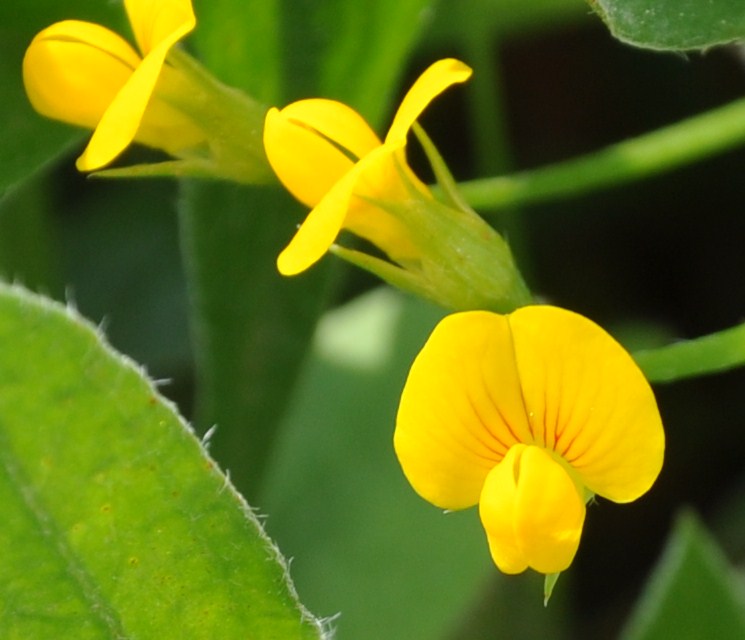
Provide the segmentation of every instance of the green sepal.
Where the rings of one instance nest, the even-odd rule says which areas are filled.
[[[360,251],[345,248],[339,245],[333,245],[328,249],[331,253],[362,269],[367,271],[396,288],[423,298],[437,304],[442,304],[441,300],[429,289],[424,281],[413,272],[400,267],[393,263]]]
[[[473,210],[462,197],[459,191],[455,180],[447,165],[432,141],[421,126],[416,121],[412,128],[429,162],[438,183],[442,191],[445,203],[457,209],[470,212]]]
[[[187,149],[177,155],[186,165],[172,165],[167,163],[155,173],[134,173],[129,175],[184,175],[200,177],[216,177],[244,184],[260,185],[277,183],[277,179],[267,160],[263,145],[264,119],[268,108],[240,91],[221,83],[195,59],[179,47],[175,47],[168,53],[168,64],[158,81],[157,96],[190,119],[206,136],[206,144],[195,149]],[[178,173],[161,173],[162,170],[172,171],[175,167]]]
[[[559,577],[561,572],[556,573],[548,574],[545,575],[544,584],[544,607],[547,606]]]
[[[164,177],[187,178],[220,178],[212,164],[206,161],[188,160],[169,160],[150,164],[146,163],[105,169],[89,174],[90,178],[107,178],[111,179],[134,178],[160,178]]]

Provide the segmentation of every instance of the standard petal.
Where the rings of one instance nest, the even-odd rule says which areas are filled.
[[[385,140],[385,144],[405,144],[408,131],[429,103],[451,85],[466,81],[473,71],[465,64],[455,59],[444,59],[434,63],[420,75],[405,96],[394,118]]]
[[[184,23],[167,37],[160,41],[146,56],[116,96],[104,114],[87,147],[76,163],[80,171],[91,171],[101,168],[117,157],[134,139],[156,84],[169,49],[192,28],[188,23]]]
[[[264,136],[264,147],[269,162],[279,179],[292,195],[307,206],[315,207],[341,178],[354,166],[354,161],[314,130],[296,118],[287,118],[287,107],[281,111],[275,108],[269,110],[265,119]]]
[[[178,33],[176,40],[172,40],[172,44],[193,30],[196,24],[191,0],[125,0],[125,6],[134,35],[141,52],[145,56],[163,42],[172,38],[173,34]]]
[[[531,427],[537,441],[561,455],[576,471],[589,490],[617,502],[627,502],[637,498],[648,490],[660,472],[664,453],[664,434],[654,395],[645,378],[629,354],[608,334],[596,324],[580,315],[551,306],[531,306],[519,309],[509,316],[515,347],[518,368]]]
[[[514,444],[524,441],[529,435],[515,363],[509,326],[506,317],[487,312],[474,311],[450,315],[439,323],[413,364],[401,396],[394,439],[395,450],[404,472],[413,487],[423,498],[440,507],[454,509],[477,504],[485,477]]]
[[[292,103],[281,110],[282,114],[288,119],[318,132],[340,148],[348,152],[358,160],[383,144],[361,115],[347,105],[337,101],[325,99],[307,99]]]
[[[585,506],[579,491],[563,466],[541,447],[518,445],[512,449],[504,461],[493,470],[486,479],[480,501],[480,516],[488,538],[491,552],[497,566],[506,573],[518,573],[528,567],[545,574],[561,572],[569,567],[577,551],[585,516]]]
[[[94,129],[112,101],[131,76],[141,59],[128,43],[116,34],[97,24],[70,20],[56,23],[40,32],[33,40],[26,52],[23,63],[23,80],[31,104],[42,115],[75,125]]]

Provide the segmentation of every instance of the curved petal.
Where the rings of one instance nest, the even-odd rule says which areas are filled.
[[[519,573],[528,567],[545,574],[561,572],[569,567],[577,551],[585,516],[585,505],[576,486],[565,469],[543,449],[535,446],[517,445],[511,449],[505,458],[486,478],[479,504],[480,517],[488,538],[491,553],[496,564],[504,573]]]
[[[515,347],[518,369],[531,426],[537,441],[561,455],[576,471],[585,485],[593,492],[617,502],[629,502],[647,491],[660,472],[664,453],[664,434],[654,395],[645,378],[629,354],[606,332],[587,318],[563,309],[549,306],[529,306],[517,310],[509,316]]]
[[[161,149],[172,155],[177,156],[186,149],[193,149],[208,144],[206,135],[196,122],[167,102],[157,99],[157,92],[148,104],[135,136],[134,141],[150,147]]]
[[[304,124],[302,120],[287,117],[287,107],[281,111],[275,108],[270,109],[266,116],[263,138],[265,151],[270,164],[279,179],[292,195],[307,206],[315,207],[340,179],[354,166],[354,162],[326,139]]]
[[[96,127],[107,108],[141,62],[140,57],[129,44],[118,35],[99,25],[86,22],[69,20],[56,23],[40,32],[33,40],[26,52],[23,62],[23,81],[31,104],[41,114],[67,123],[92,129]]]
[[[181,38],[194,29],[196,25],[196,21],[190,0],[125,0],[125,6],[136,41],[144,57],[163,42],[170,39],[175,32],[181,34],[172,43]]]
[[[506,317],[489,312],[473,311],[450,315],[440,322],[413,363],[401,396],[394,439],[395,450],[404,472],[412,486],[423,498],[440,507],[455,509],[477,504],[485,477],[514,444],[530,439],[516,368],[509,325]]]
[[[193,22],[184,21],[172,32],[151,49],[106,110],[87,147],[76,163],[79,170],[90,171],[101,168],[117,157],[134,139],[147,106],[156,84],[168,52],[175,43],[193,29]]]
[[[343,227],[356,182],[363,168],[358,162],[329,190],[319,203],[308,215],[289,244],[278,256],[277,267],[280,273],[287,276],[295,275],[307,269],[326,253]]]
[[[472,73],[471,69],[463,63],[454,59],[444,59],[434,63],[421,74],[407,93],[397,111],[392,124],[385,139],[385,144],[393,144],[404,145],[410,128],[431,101],[451,85],[466,81]]]

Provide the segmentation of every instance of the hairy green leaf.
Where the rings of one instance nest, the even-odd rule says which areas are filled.
[[[131,362],[115,353],[101,339],[100,334],[73,311],[17,288],[1,285],[0,292],[0,513],[4,527],[0,528],[0,585],[0,638],[140,638],[317,638],[323,635],[319,625],[297,602],[282,559],[251,511],[174,410]]]

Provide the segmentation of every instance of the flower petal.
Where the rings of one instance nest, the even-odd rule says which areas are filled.
[[[112,101],[131,76],[141,59],[131,46],[118,35],[99,25],[80,21],[69,20],[56,23],[38,33],[28,48],[23,61],[23,80],[31,104],[41,114],[67,123],[92,129],[96,126]]]
[[[282,110],[283,115],[288,119],[319,132],[322,136],[359,159],[383,144],[361,115],[347,105],[333,100],[323,99],[307,99],[292,103]]]
[[[393,260],[401,264],[409,263],[421,258],[420,251],[413,243],[410,232],[406,225],[386,208],[387,203],[392,208],[404,206],[410,195],[403,176],[406,172],[406,180],[423,194],[429,194],[425,185],[421,184],[406,165],[399,167],[400,155],[395,147],[385,145],[359,161],[360,175],[354,189],[355,198],[351,201],[343,227],[372,243]]]
[[[278,256],[277,267],[280,273],[287,276],[295,275],[305,270],[321,258],[333,243],[343,226],[354,188],[363,167],[358,162],[328,191],[319,203],[308,215],[289,244]]]
[[[328,117],[334,112],[341,121],[345,119],[350,120],[349,114],[352,110],[336,102],[325,100],[304,100],[281,109],[271,108],[266,116],[264,132],[264,146],[267,157],[278,178],[295,197],[309,207],[315,207],[332,188],[353,166],[355,162],[326,138],[318,133],[319,129],[309,123],[320,120],[319,113],[324,110]],[[309,115],[310,122],[303,120],[303,115]]]
[[[518,573],[529,567],[544,574],[557,573],[569,567],[577,551],[585,516],[585,506],[579,491],[566,470],[543,449],[536,446],[516,445],[509,452],[503,461],[490,472],[485,481],[479,504],[480,515],[495,563],[504,573]]]
[[[190,0],[125,0],[125,6],[132,29],[140,51],[145,56],[163,42],[170,39],[174,33],[180,33],[177,40],[183,37],[195,28],[196,21]]]
[[[520,378],[531,427],[537,441],[565,458],[591,491],[617,502],[629,502],[647,491],[660,472],[664,450],[664,434],[654,395],[642,373],[629,354],[605,331],[583,316],[551,306],[529,306],[517,310],[509,316]]]
[[[193,13],[190,20],[185,14],[180,23],[168,23],[175,28],[149,50],[146,56],[114,99],[102,117],[86,149],[76,163],[79,170],[90,171],[101,168],[117,157],[134,139],[156,84],[168,52],[172,46],[194,28]],[[173,3],[178,6],[184,3]]]
[[[413,364],[401,396],[394,439],[394,446],[405,475],[414,488],[423,498],[440,507],[454,509],[477,504],[485,477],[514,444],[530,439],[516,367],[509,324],[506,317],[488,312],[474,311],[450,315],[439,323]]]
[[[450,86],[467,80],[472,72],[468,66],[455,59],[444,59],[436,62],[423,72],[408,91],[398,109],[385,140],[385,144],[405,145],[408,131],[429,103],[437,96]]]

